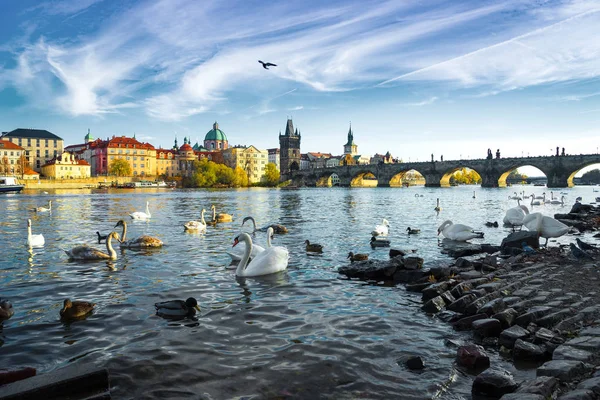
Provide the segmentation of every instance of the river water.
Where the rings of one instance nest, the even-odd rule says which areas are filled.
[[[348,251],[369,253],[372,259],[388,259],[388,249],[370,249],[370,231],[384,218],[389,219],[392,248],[413,249],[428,262],[446,259],[436,235],[437,227],[448,218],[486,232],[482,241],[498,245],[508,230],[483,226],[486,221],[501,221],[506,209],[516,205],[507,197],[515,191],[540,194],[548,188],[528,186],[497,189],[464,186],[451,188],[332,188],[289,190],[249,189],[220,191],[151,189],[132,191],[56,190],[46,194],[36,191],[0,196],[0,247],[3,253],[0,263],[0,296],[12,300],[16,314],[0,328],[0,359],[4,368],[35,367],[40,374],[73,363],[109,368],[114,399],[143,398],[165,399],[196,398],[216,399],[331,398],[469,399],[472,378],[454,369],[455,342],[469,337],[420,311],[420,296],[399,287],[386,287],[341,279],[335,270],[346,263]],[[260,278],[236,279],[226,252],[246,215],[253,215],[260,226],[276,222],[288,227],[290,234],[276,236],[273,243],[290,249],[290,264],[286,272]],[[166,245],[157,251],[118,251],[119,259],[112,262],[70,262],[63,250],[83,242],[97,247],[95,231],[107,234],[120,218],[127,218],[129,239],[144,234],[160,237]],[[196,318],[170,322],[155,315],[153,303],[170,299],[183,299],[192,296],[198,299],[202,310]],[[235,221],[208,228],[206,234],[184,233],[183,223],[198,218],[201,208],[209,209],[213,203],[219,212],[233,213]],[[85,320],[63,324],[58,317],[64,298],[97,302],[97,309]],[[587,203],[597,196],[590,186],[559,190],[566,193],[566,205],[535,207],[546,215],[568,211],[578,195]],[[45,248],[26,249],[26,218],[32,218],[33,232],[45,235]],[[413,354],[422,356],[427,367],[419,374],[406,370],[401,360]],[[143,211],[147,200],[153,217],[147,222],[129,220],[128,213]],[[303,247],[306,239],[325,246],[323,255],[308,255]],[[37,214],[27,210],[52,199],[53,212]],[[420,235],[406,235],[408,226],[421,229]],[[264,244],[266,234],[258,232],[255,241]],[[510,364],[498,359],[493,362],[514,371]],[[440,199],[442,212],[435,213],[436,198]]]

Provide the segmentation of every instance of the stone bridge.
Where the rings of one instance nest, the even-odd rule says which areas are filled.
[[[301,170],[292,172],[292,185],[299,186],[314,186],[325,181],[335,173],[340,178],[339,186],[359,186],[365,176],[373,175],[377,180],[377,186],[384,187],[389,187],[392,179],[402,178],[408,171],[415,170],[424,176],[427,187],[445,187],[450,186],[450,178],[453,173],[464,168],[475,170],[482,178],[482,187],[505,187],[507,178],[510,172],[519,167],[532,166],[541,170],[547,176],[547,187],[556,188],[572,187],[575,174],[583,168],[600,162],[600,154],[588,155],[545,156],[534,157],[458,160],[381,164],[357,165]]]

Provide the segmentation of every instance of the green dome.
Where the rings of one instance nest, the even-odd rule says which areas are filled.
[[[223,131],[219,129],[218,124],[216,121],[213,125],[213,129],[208,132],[207,133],[204,140],[206,141],[213,140],[223,141],[227,141],[227,137]]]

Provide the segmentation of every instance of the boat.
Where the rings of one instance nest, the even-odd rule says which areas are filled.
[[[168,184],[163,181],[155,181],[141,180],[143,181],[130,182],[125,185],[126,188],[166,188],[170,187]]]
[[[22,191],[25,186],[26,185],[19,184],[18,180],[14,177],[2,176],[4,177],[0,177],[0,192],[18,192]]]

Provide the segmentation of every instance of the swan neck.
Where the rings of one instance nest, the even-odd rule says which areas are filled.
[[[206,225],[206,223],[204,217],[204,210],[202,210],[201,215],[201,221],[202,225]]]
[[[252,251],[253,245],[250,236],[246,234],[242,234],[242,240],[246,243],[244,254],[236,270],[236,275],[243,276],[249,261],[250,255]]]
[[[123,221],[122,228],[123,228],[122,233],[122,238],[121,236],[120,242],[122,243],[126,241],[127,225],[125,221]]]
[[[267,233],[267,247],[272,247],[271,236],[271,235],[268,231]]]
[[[31,227],[32,226],[28,225],[28,239],[31,239],[32,233]]]
[[[109,234],[106,240],[106,245],[107,251],[109,255],[112,259],[116,259],[116,251],[113,249],[111,241],[112,241],[112,236],[113,235]]]

